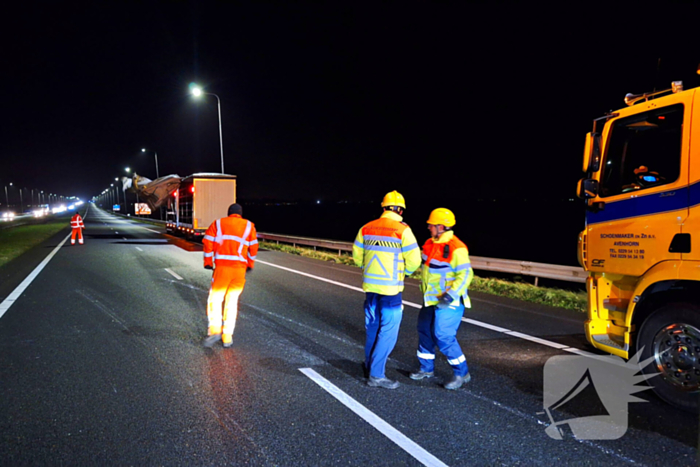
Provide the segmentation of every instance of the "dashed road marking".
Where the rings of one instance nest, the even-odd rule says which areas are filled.
[[[165,271],[172,275],[174,277],[179,280],[183,280],[183,278],[176,273],[170,269],[169,268],[165,268]]]
[[[327,392],[385,436],[425,466],[434,466],[447,467],[447,465],[431,454],[409,438],[355,400],[343,391],[324,378],[311,368],[300,368],[299,370]]]

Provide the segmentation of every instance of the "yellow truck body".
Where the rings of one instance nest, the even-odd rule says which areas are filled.
[[[700,392],[700,228],[700,88],[682,91],[682,84],[675,82],[672,90],[637,96],[628,95],[626,100],[638,102],[595,121],[593,132],[587,134],[583,168],[587,175],[579,182],[578,195],[587,200],[586,225],[579,238],[579,261],[587,272],[588,314],[585,328],[587,338],[594,347],[627,359],[639,352],[652,361],[643,371],[660,375],[649,380],[660,397],[675,405],[689,409],[697,409]]]

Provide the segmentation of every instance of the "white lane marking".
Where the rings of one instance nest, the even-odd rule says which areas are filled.
[[[297,274],[315,279],[324,282],[340,286],[346,288],[364,293],[364,291],[360,288],[324,278],[292,269],[281,266],[263,261],[257,259],[255,263],[259,263],[291,272]]]
[[[497,326],[485,323],[475,320],[467,318],[462,318],[462,321],[471,324],[489,329],[493,331],[502,333],[506,333],[510,332],[510,330]]]
[[[472,319],[462,317],[463,322],[515,337],[523,339],[546,346],[581,355],[590,356],[595,356],[595,354],[561,344],[522,333]],[[362,289],[357,287],[299,271],[256,259],[256,262],[297,274],[317,280],[364,293]],[[419,304],[403,300],[402,303],[407,306],[419,309],[423,307]]]
[[[600,357],[600,355],[589,352],[575,348],[571,347],[567,347],[567,348],[561,350],[568,352],[588,357]]]
[[[126,237],[122,237],[124,238],[122,239],[126,241],[128,239]]]
[[[139,247],[134,247],[139,251],[144,251]]]
[[[300,368],[299,370],[349,409],[359,416],[377,430],[412,456],[422,464],[426,466],[434,466],[447,467],[447,465],[441,461],[372,412],[310,368]]]
[[[38,275],[68,239],[72,234],[68,234],[36,268],[18,285],[0,305],[0,319],[20,296],[24,291]]]
[[[144,226],[144,229],[158,234],[161,234],[161,232],[153,230],[149,228],[145,228]]]
[[[511,336],[516,337],[533,342],[541,344],[547,346],[562,350],[567,348],[569,346],[553,342],[543,339],[525,334],[515,331],[510,331],[505,333],[506,334]]]
[[[174,277],[179,280],[183,280],[183,278],[176,273],[170,269],[169,268],[165,268],[165,271],[172,275]]]

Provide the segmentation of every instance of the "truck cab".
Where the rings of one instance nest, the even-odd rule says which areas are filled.
[[[700,392],[700,229],[700,96],[697,89],[683,90],[681,82],[674,82],[670,90],[625,97],[629,107],[610,113],[594,122],[594,130],[586,136],[583,169],[587,176],[579,182],[577,195],[586,200],[585,230],[579,236],[579,261],[587,272],[588,316],[585,326],[587,339],[595,347],[626,359],[640,352],[641,360],[650,359],[643,372],[660,374],[648,381],[660,397],[677,406],[697,411]]]

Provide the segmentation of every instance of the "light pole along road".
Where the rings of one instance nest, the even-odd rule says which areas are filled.
[[[225,174],[224,167],[223,143],[222,132],[221,107],[220,99],[218,95],[212,93],[204,92],[201,87],[194,85],[191,88],[191,92],[194,97],[199,97],[203,95],[211,95],[217,98],[218,112],[219,132],[220,140],[221,162],[221,173]]]
[[[622,439],[606,441],[553,440],[544,431],[550,422],[542,407],[543,365],[550,356],[592,352],[582,332],[583,314],[472,292],[472,305],[457,335],[469,363],[472,381],[457,391],[447,391],[440,385],[452,370],[438,353],[435,379],[411,381],[407,374],[417,368],[417,313],[421,298],[416,281],[407,280],[404,315],[398,342],[388,361],[387,376],[402,383],[395,391],[368,387],[362,371],[365,334],[360,269],[261,249],[254,270],[248,274],[231,349],[201,347],[206,328],[205,306],[212,273],[203,269],[201,246],[165,235],[162,228],[113,215],[90,204],[85,213],[85,246],[66,246],[68,229],[0,269],[0,414],[0,453],[7,465],[102,465],[106,464],[223,465],[528,465],[557,463],[563,465],[694,465],[697,439],[697,416],[673,409],[648,392],[640,394],[650,402],[629,404],[629,427]],[[561,418],[585,416],[589,406],[558,411]]]

